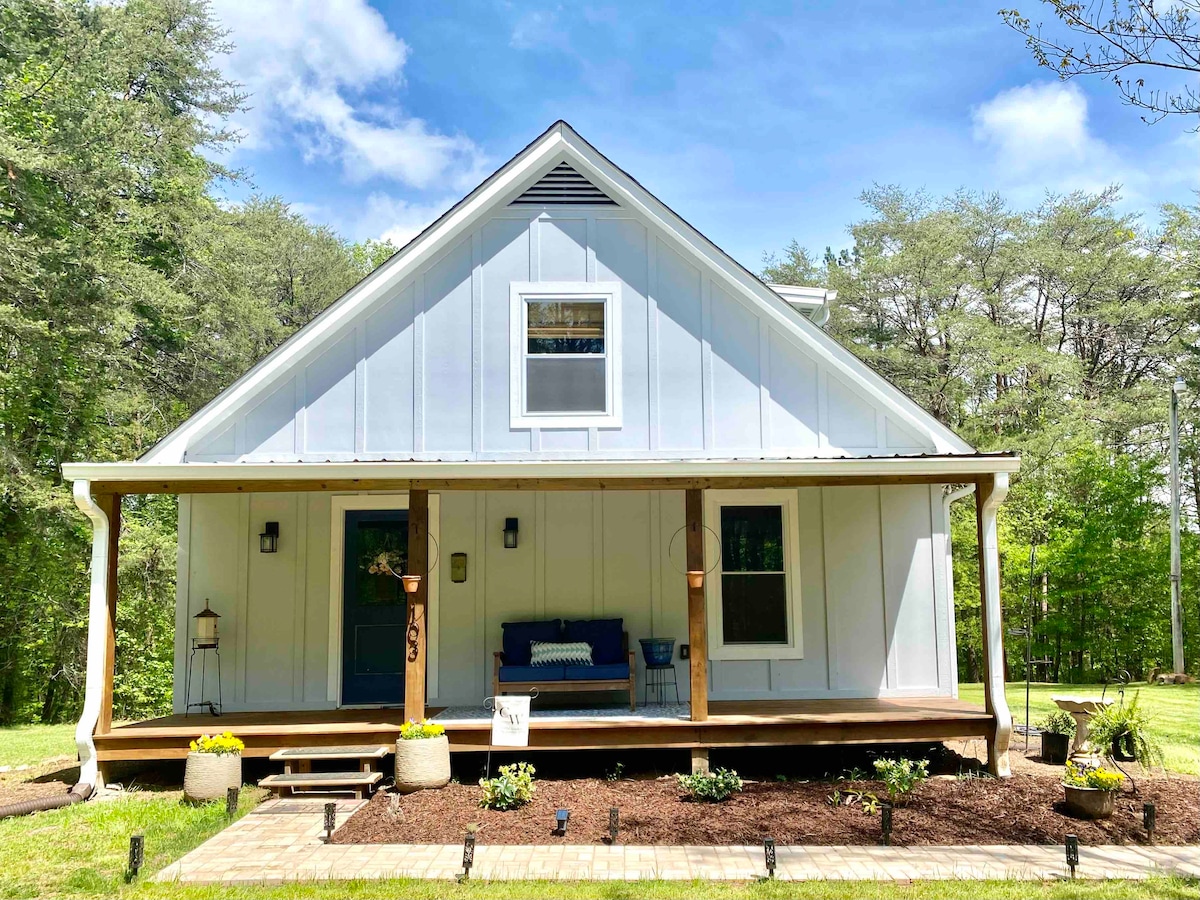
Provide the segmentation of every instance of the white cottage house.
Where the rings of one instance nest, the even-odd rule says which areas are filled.
[[[763,284],[562,122],[557,122],[406,246],[136,462],[65,464],[78,504],[94,524],[86,703],[77,735],[86,781],[108,760],[179,758],[200,729],[230,728],[259,756],[294,745],[393,740],[404,719],[442,715],[456,751],[487,746],[487,720],[470,714],[497,691],[543,687],[536,710],[564,689],[571,714],[534,716],[531,748],[676,747],[690,750],[699,765],[713,747],[986,738],[992,771],[1005,775],[1011,722],[1004,697],[995,513],[1020,462],[1011,455],[980,454],[821,330],[830,300],[825,290]],[[111,721],[119,518],[122,495],[165,492],[180,496],[174,716],[117,727]],[[987,676],[985,709],[957,701],[949,503],[976,490]],[[675,640],[668,667],[648,674],[678,680],[678,703],[647,703],[644,656],[626,653],[645,637]],[[592,654],[539,668],[528,645],[576,637]],[[193,625],[205,607],[217,613],[219,666]],[[410,594],[377,565],[380,554],[397,570],[421,577]],[[220,705],[219,723],[204,717],[203,700]],[[612,701],[636,707],[617,716]]]

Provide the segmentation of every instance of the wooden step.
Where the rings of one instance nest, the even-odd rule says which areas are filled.
[[[316,746],[281,749],[271,754],[269,759],[283,762],[285,774],[306,773],[311,771],[311,761],[316,760],[361,760],[359,767],[363,772],[377,771],[380,759],[395,750],[392,745],[365,744],[361,745],[331,746],[326,747]]]
[[[273,774],[259,781],[259,785],[286,796],[298,789],[320,789],[344,791],[353,791],[356,797],[361,799],[368,794],[383,777],[381,772],[318,772],[306,773]]]

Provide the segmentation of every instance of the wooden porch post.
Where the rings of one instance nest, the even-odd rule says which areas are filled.
[[[429,496],[427,490],[417,489],[409,491],[408,530],[408,565],[406,573],[421,576],[416,592],[408,595],[408,622],[405,644],[405,686],[404,715],[406,719],[421,721],[425,715],[426,685],[426,617],[429,577],[428,567],[429,515]]]
[[[96,503],[110,519],[107,550],[107,601],[108,613],[106,627],[103,667],[103,683],[99,715],[95,729],[95,734],[108,734],[112,729],[115,664],[115,640],[117,609],[119,544],[122,498],[120,494],[96,496]]]
[[[976,502],[980,592],[981,598],[981,627],[984,663],[984,690],[985,708],[994,718],[993,730],[987,741],[989,771],[998,778],[1011,776],[1008,753],[1012,729],[1012,721],[1005,694],[1003,628],[1000,592],[997,523],[997,511],[1008,490],[1008,475],[1003,473],[977,480]]]
[[[691,721],[705,721],[708,717],[707,638],[707,621],[705,591],[703,586],[693,588],[688,586],[688,612],[690,656],[690,699]],[[705,547],[703,521],[703,491],[699,489],[688,489],[685,493],[686,569],[690,571],[705,570]]]

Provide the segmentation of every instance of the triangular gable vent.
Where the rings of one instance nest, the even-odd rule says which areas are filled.
[[[614,201],[565,161],[551,170],[511,203],[510,206],[523,205],[541,205],[545,206],[572,205],[617,206]]]

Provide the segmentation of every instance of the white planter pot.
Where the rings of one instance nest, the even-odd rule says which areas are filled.
[[[242,759],[240,754],[220,754],[189,752],[185,766],[184,789],[185,800],[194,801],[207,801],[225,799],[228,788],[242,786]]]
[[[448,737],[442,735],[434,738],[397,740],[395,756],[395,788],[402,793],[411,793],[423,789],[440,788],[448,784],[451,776]]]

